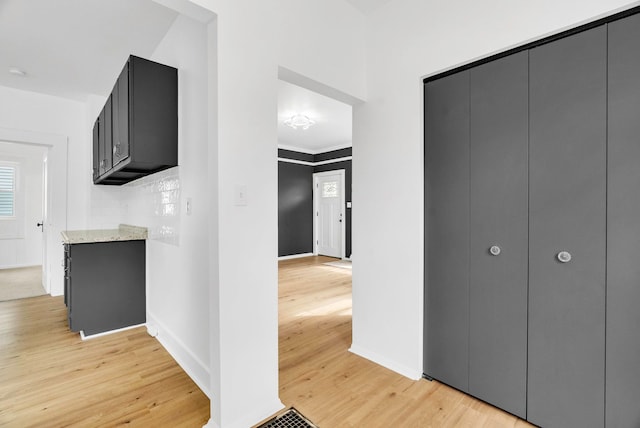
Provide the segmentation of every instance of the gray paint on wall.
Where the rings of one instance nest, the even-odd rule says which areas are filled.
[[[319,153],[314,155],[314,161],[319,162],[333,159],[337,159],[345,157],[352,156],[352,148],[351,147],[332,151],[323,153]]]
[[[298,152],[290,150],[284,149],[278,149],[278,157],[283,158],[302,161],[309,162],[315,162],[315,155],[306,153]]]
[[[284,162],[278,162],[278,255],[283,256],[313,252],[313,204],[312,181],[313,167],[309,166]]]

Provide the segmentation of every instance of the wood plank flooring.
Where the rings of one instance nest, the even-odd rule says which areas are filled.
[[[209,420],[209,400],[156,340],[148,335],[145,328],[138,328],[85,341],[68,330],[65,308],[62,297],[43,296],[0,303],[0,427],[108,427],[126,425],[145,427],[201,427]]]
[[[432,427],[525,427],[530,425],[514,416],[435,381],[412,381],[347,351],[351,343],[351,270],[331,267],[321,264],[332,259],[321,257],[281,261],[279,267],[279,344],[280,366],[280,397],[285,406],[293,406],[321,428],[365,427],[369,428]]]
[[[140,328],[86,341],[68,330],[62,297],[43,296],[0,303],[0,427],[98,427],[128,425],[144,427],[202,427],[209,419],[209,401],[157,341]],[[294,406],[322,428],[364,427],[369,428],[438,427],[526,427],[526,422],[437,382],[413,381],[348,352],[351,341],[351,270],[322,265],[330,258],[313,257],[280,262],[279,306],[280,399],[288,406]]]

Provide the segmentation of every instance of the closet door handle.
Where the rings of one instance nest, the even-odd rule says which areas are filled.
[[[560,251],[556,256],[559,262],[564,263],[568,263],[572,258],[571,254],[567,251]]]
[[[495,245],[492,245],[489,250],[490,254],[494,256],[498,256],[501,252],[501,248],[499,246]]]

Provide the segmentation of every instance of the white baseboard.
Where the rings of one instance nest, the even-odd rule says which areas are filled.
[[[210,386],[210,374],[208,365],[204,363],[191,352],[181,340],[177,337],[151,313],[147,311],[147,331],[151,336],[156,338],[160,343],[182,368],[187,374],[209,398],[211,398],[209,384]]]
[[[418,380],[422,378],[422,370],[408,367],[391,360],[381,355],[356,345],[352,344],[349,351],[382,366],[413,380]]]
[[[145,324],[143,323],[141,324],[135,325],[121,328],[119,329],[111,330],[106,332],[98,333],[91,335],[85,335],[83,330],[80,331],[81,340],[88,340],[112,334],[144,326]]]
[[[297,254],[293,255],[283,256],[278,257],[278,260],[286,260],[300,258],[309,257],[314,256],[314,253],[304,253],[302,254]]]

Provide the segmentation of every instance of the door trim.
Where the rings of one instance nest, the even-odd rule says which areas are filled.
[[[46,292],[53,296],[64,295],[63,268],[60,263],[54,260],[62,260],[62,247],[59,243],[61,231],[68,229],[67,222],[68,168],[68,137],[64,135],[34,131],[4,128],[0,127],[0,140],[13,143],[42,146],[47,148],[48,171],[46,179],[47,183],[46,195],[47,199],[46,207],[48,211],[43,218],[44,227],[43,244],[43,285]],[[56,205],[52,204],[53,199],[57,200]]]
[[[346,252],[346,230],[345,195],[345,169],[335,170],[313,173],[313,246],[313,255],[318,256],[318,210],[319,204],[318,179],[323,176],[334,175],[340,175],[341,179],[340,198],[340,204],[342,217],[341,228],[341,247],[340,258],[344,260]]]

